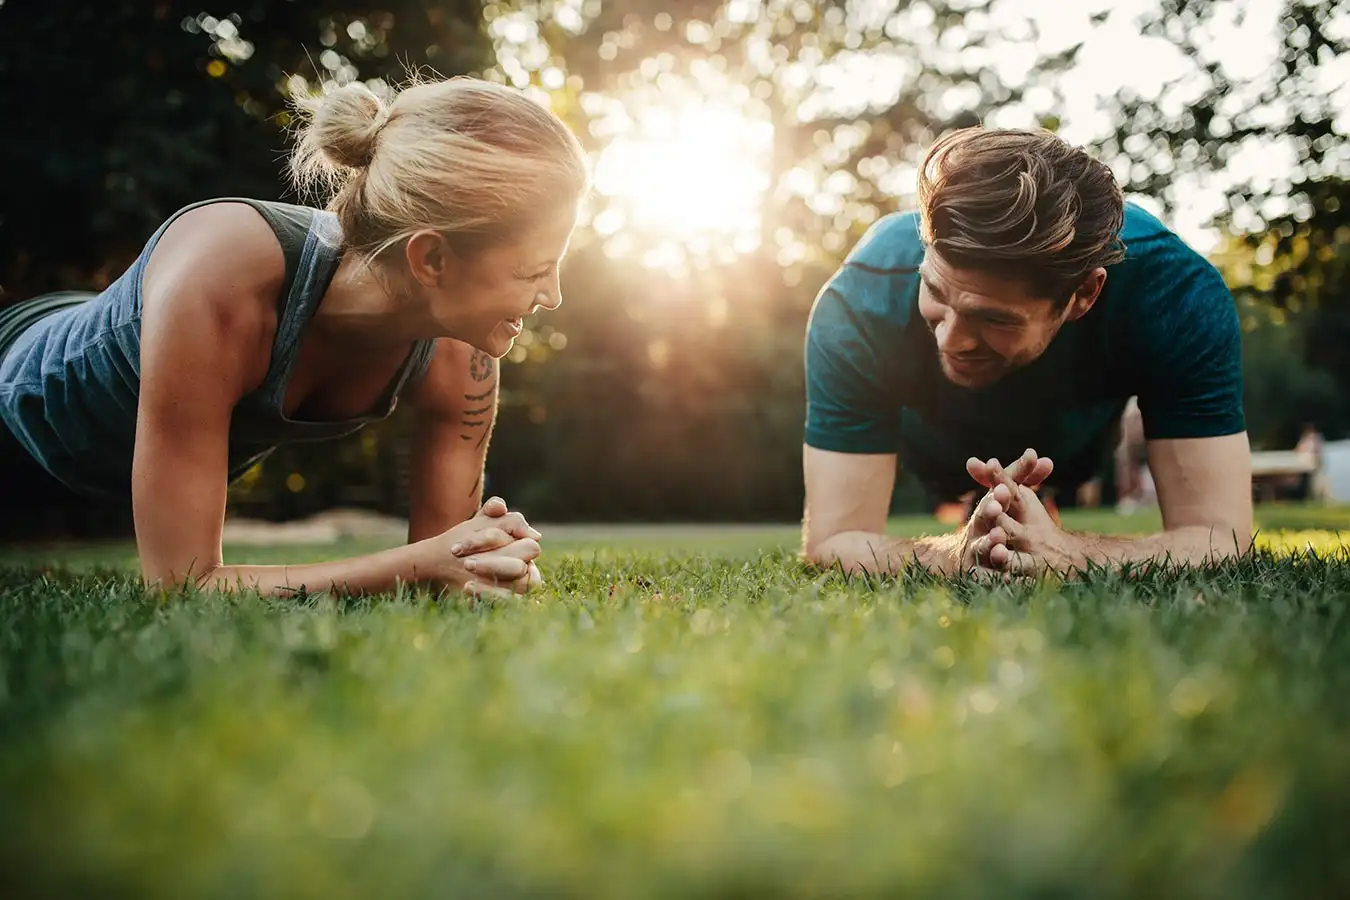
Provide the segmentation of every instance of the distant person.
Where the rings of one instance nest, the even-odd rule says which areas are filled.
[[[1108,167],[1048,132],[976,128],[952,131],[932,145],[920,167],[917,212],[887,215],[873,226],[817,296],[805,336],[806,375],[804,552],[815,564],[893,573],[912,563],[944,573],[977,565],[1013,574],[1158,558],[1196,562],[1247,551],[1252,540],[1251,461],[1242,403],[1241,336],[1233,298],[1216,269],[1153,216],[1125,201]],[[1057,525],[1032,488],[1043,485],[1070,496],[1109,460],[1117,424],[1131,396],[1137,396],[1165,531],[1148,537],[1112,538],[1066,532]],[[973,486],[982,496],[969,523],[954,534],[905,541],[884,536],[898,461],[936,497],[958,497]]]
[[[1300,476],[1299,489],[1300,499],[1306,500],[1318,498],[1322,495],[1321,484],[1321,476],[1324,470],[1325,438],[1314,423],[1305,423],[1295,448],[1296,452],[1310,457],[1314,469]]]
[[[559,269],[590,177],[581,145],[558,117],[516,90],[479,80],[459,78],[410,86],[387,104],[358,82],[333,90],[301,111],[308,115],[290,166],[298,184],[336,188],[327,209],[231,197],[195,203],[167,219],[123,276],[98,294],[48,294],[0,311],[0,499],[7,532],[23,535],[25,516],[53,499],[114,506],[131,512],[143,576],[151,583],[255,588],[267,594],[313,591],[383,591],[403,582],[475,591],[524,591],[537,582],[538,533],[498,498],[481,504],[481,476],[497,403],[498,359],[510,349],[528,315],[560,305]],[[240,566],[221,559],[227,486],[283,442],[336,439],[389,416],[399,403],[415,410],[409,545],[370,555],[306,565]]]
[[[1120,438],[1115,451],[1117,498],[1117,510],[1123,514],[1133,513],[1142,506],[1155,500],[1147,463],[1147,447],[1142,414],[1139,409],[1137,399],[1132,397],[1127,403],[1120,422]]]

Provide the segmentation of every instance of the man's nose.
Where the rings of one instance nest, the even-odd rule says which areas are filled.
[[[978,339],[972,330],[953,312],[949,311],[934,331],[938,347],[942,352],[953,355],[957,355],[974,350],[978,345]]]

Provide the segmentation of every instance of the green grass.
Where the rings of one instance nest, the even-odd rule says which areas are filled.
[[[712,554],[722,557],[754,557],[771,550],[795,551],[800,543],[800,528],[790,524],[741,526],[633,526],[613,525],[564,528],[561,540],[546,531],[548,553],[578,555],[593,559],[612,559],[630,552]],[[0,549],[0,562],[41,566],[58,559],[66,568],[87,571],[99,567],[118,566],[130,569],[135,564],[136,552],[133,543],[113,541],[96,544],[68,545],[52,544],[21,548]],[[226,547],[227,560],[261,563],[331,558],[374,551],[392,545],[388,540],[360,539],[310,546],[263,548],[255,546]],[[1144,512],[1126,516],[1100,511],[1070,511],[1064,517],[1067,528],[1102,533],[1146,533],[1162,526],[1157,512]],[[918,536],[951,530],[927,516],[893,517],[887,531],[898,536]],[[1346,527],[1350,530],[1350,513],[1345,514]],[[1326,513],[1315,521],[1326,521]]]
[[[792,528],[625,538],[557,547],[546,566],[547,590],[517,602],[487,605],[410,593],[351,603],[196,595],[157,599],[135,588],[126,546],[10,554],[0,566],[0,850],[5,896],[642,898],[693,897],[1301,898],[1345,896],[1350,886],[1350,615],[1350,559],[1265,553],[1239,565],[1150,576],[1100,573],[1082,583],[993,586],[915,576],[867,583],[806,571],[791,556]],[[1340,528],[1342,512],[1263,509],[1269,529]],[[264,561],[345,552],[349,547],[238,550],[240,560]],[[1147,520],[1102,519],[1101,529],[1146,530]]]

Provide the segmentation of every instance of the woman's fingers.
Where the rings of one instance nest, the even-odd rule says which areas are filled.
[[[520,514],[511,514],[495,520],[494,524],[468,535],[454,543],[451,548],[452,554],[462,557],[509,547],[514,544],[527,542],[527,548],[532,547],[537,557],[539,532],[529,527],[520,516],[514,522],[511,518]],[[519,547],[515,553],[522,552]]]
[[[527,538],[537,540],[542,537],[541,533],[528,524],[523,515],[518,512],[512,512],[503,516],[498,520],[497,525],[510,533],[515,537],[519,539]]]
[[[504,516],[508,511],[507,505],[503,499],[494,495],[486,501],[480,509],[480,514],[491,517],[497,517]]]
[[[454,555],[463,557],[507,547],[517,540],[505,530],[494,525],[471,534],[458,541],[451,547],[451,551]]]
[[[499,528],[511,534],[516,538],[531,538],[537,540],[542,537],[541,533],[529,525],[522,513],[509,511],[504,501],[497,497],[493,497],[486,502],[480,510],[479,516],[486,519],[490,519],[493,527]]]
[[[497,551],[493,555],[501,554],[528,562],[538,558],[541,553],[541,545],[536,541],[529,538],[514,541]]]
[[[476,556],[465,560],[464,566],[475,578],[490,582],[512,582],[526,577],[529,573],[529,561],[510,556],[495,553]]]
[[[507,589],[476,581],[470,581],[464,585],[464,593],[477,598],[491,598],[501,600],[509,600],[514,599],[515,593]]]
[[[499,584],[504,584],[519,593],[542,581],[534,562],[542,552],[538,542],[528,538],[512,542],[504,547],[470,556],[464,560],[464,566],[475,578]]]

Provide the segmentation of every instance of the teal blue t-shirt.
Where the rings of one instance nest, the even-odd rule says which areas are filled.
[[[875,223],[816,297],[805,338],[806,394],[805,442],[811,447],[845,453],[898,453],[902,465],[932,490],[954,496],[974,487],[964,467],[968,457],[1014,459],[1029,447],[1056,460],[1054,484],[1076,485],[1094,476],[1113,445],[1120,416],[1130,396],[1138,397],[1147,439],[1215,437],[1243,432],[1241,333],[1232,295],[1216,269],[1153,216],[1127,203],[1121,236],[1126,248],[1126,259],[1110,267],[1101,295],[1089,313],[1065,325],[1040,358],[980,390],[960,388],[942,376],[933,335],[917,308],[920,279],[917,270],[924,257],[917,213],[895,213]]]

